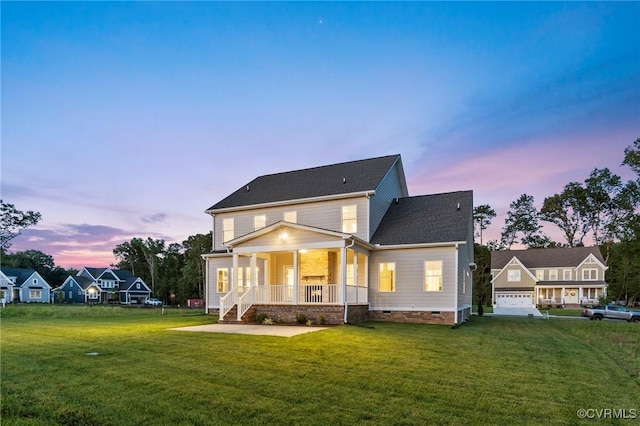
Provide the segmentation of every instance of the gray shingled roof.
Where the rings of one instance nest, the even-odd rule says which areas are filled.
[[[400,160],[400,155],[386,156],[317,167],[281,173],[260,176],[209,208],[207,211],[276,202],[361,192],[375,190],[394,163]]]
[[[2,267],[1,269],[4,274],[8,277],[16,277],[15,285],[20,286],[32,275],[36,272],[34,269],[20,268],[10,268]]]
[[[392,203],[372,238],[371,243],[385,245],[438,243],[443,242],[466,241],[470,226],[473,206],[473,191],[459,191],[448,193],[400,198],[397,203]],[[460,202],[460,210],[456,209]]]
[[[493,251],[491,254],[491,269],[501,269],[515,256],[526,268],[557,267],[576,267],[586,259],[589,254],[593,254],[601,263],[605,263],[601,253],[598,247],[576,247],[574,248],[557,248],[537,249],[519,250]]]

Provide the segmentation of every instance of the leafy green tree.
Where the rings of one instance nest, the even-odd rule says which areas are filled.
[[[491,206],[487,204],[483,204],[475,207],[473,211],[474,224],[476,229],[476,234],[480,239],[480,245],[483,245],[483,231],[487,229],[490,224],[492,223],[492,219],[496,217],[496,212]]]
[[[204,297],[205,268],[206,268],[205,262],[202,258],[202,254],[210,253],[212,249],[212,236],[210,232],[209,234],[197,234],[189,237],[182,244],[184,248],[185,263],[180,280],[180,286],[185,292],[186,298],[200,298]]]
[[[584,212],[590,228],[593,234],[593,240],[596,245],[602,245],[613,241],[618,220],[624,215],[624,204],[621,193],[622,193],[624,186],[620,177],[612,173],[608,168],[600,169],[595,168],[585,181],[586,196],[586,203]]]
[[[563,233],[569,247],[583,246],[583,240],[589,229],[589,223],[585,215],[585,211],[587,203],[587,194],[585,189],[579,182],[571,182],[565,186],[562,192],[546,198],[540,211],[540,219],[555,224]]]
[[[542,225],[539,224],[539,213],[537,209],[534,205],[534,197],[523,193],[518,199],[510,204],[510,209],[505,220],[505,225],[502,229],[501,240],[501,245],[508,249],[519,239],[520,243],[528,248],[538,248],[547,247],[551,244],[551,240],[541,232]]]
[[[12,240],[18,236],[26,229],[37,224],[41,219],[41,215],[39,212],[31,211],[26,211],[26,212],[16,209],[14,205],[4,202],[4,200],[0,199],[0,248],[4,250],[9,248]]]
[[[163,300],[169,302],[171,293],[176,294],[177,302],[184,303],[183,296],[179,282],[184,265],[184,256],[182,252],[183,248],[179,243],[172,243],[164,250],[159,259],[157,284],[155,294]]]

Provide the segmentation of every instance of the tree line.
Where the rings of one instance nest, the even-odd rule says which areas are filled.
[[[535,203],[534,197],[525,193],[511,203],[498,240],[483,241],[483,231],[487,230],[496,216],[496,211],[489,205],[485,204],[474,207],[475,232],[480,242],[475,244],[475,250],[477,269],[474,276],[474,292],[477,302],[490,303],[490,252],[497,250],[510,250],[515,243],[524,248],[577,247],[589,244],[587,237],[591,238],[590,243],[600,248],[608,268],[606,279],[608,286],[608,297],[617,300],[623,300],[633,304],[640,300],[640,137],[625,149],[621,165],[627,166],[636,174],[634,178],[626,182],[608,168],[596,168],[581,182],[568,182],[561,192],[545,197],[539,209]],[[543,222],[553,224],[560,232],[564,241],[554,241],[543,232]]]

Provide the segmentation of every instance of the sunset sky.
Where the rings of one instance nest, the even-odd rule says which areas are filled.
[[[44,219],[13,242],[11,251],[38,249],[54,256],[56,264],[65,267],[106,266],[114,262],[113,247],[136,236],[158,238],[180,243],[190,235],[210,231],[211,219],[204,210],[258,175],[397,153],[402,156],[411,195],[473,189],[476,204],[491,204],[499,214],[486,238],[497,238],[510,202],[523,193],[534,195],[538,205],[571,181],[583,181],[592,169],[606,167],[628,179],[631,171],[620,166],[624,151],[640,134],[640,2],[534,3],[395,3],[373,3],[61,2],[1,2],[1,197],[21,210],[38,210]]]

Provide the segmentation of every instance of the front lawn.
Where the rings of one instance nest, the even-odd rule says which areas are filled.
[[[291,338],[169,331],[168,328],[216,322],[214,317],[179,311],[108,309],[87,316],[54,315],[9,315],[3,311],[1,329],[2,424],[147,425],[270,424],[572,424],[579,423],[578,409],[639,409],[637,396],[640,392],[640,326],[624,322],[549,320],[521,318],[475,317],[459,328],[405,324],[370,323],[374,327],[340,326]]]

